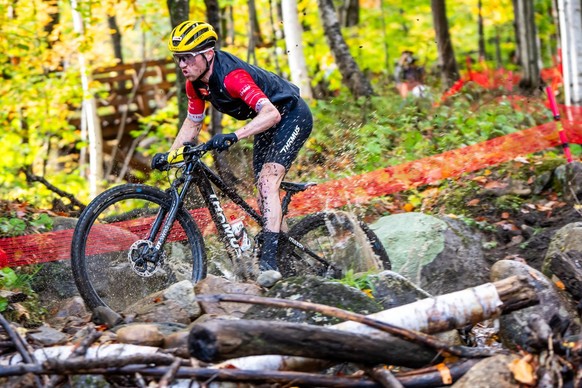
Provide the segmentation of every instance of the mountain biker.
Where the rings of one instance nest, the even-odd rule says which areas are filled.
[[[276,261],[282,217],[279,188],[284,177],[312,130],[313,120],[309,107],[300,97],[299,89],[284,79],[259,67],[251,65],[228,53],[215,48],[217,35],[212,26],[206,22],[185,21],[172,30],[167,46],[186,79],[186,93],[188,97],[188,113],[169,151],[179,149],[186,142],[192,141],[199,135],[205,115],[205,101],[209,101],[214,108],[239,120],[251,120],[232,133],[214,135],[210,141],[212,148],[222,152],[238,141],[254,135],[253,165],[258,194],[258,203],[263,219],[263,239],[259,267],[261,271],[278,270]],[[168,166],[170,152],[155,154],[152,160],[152,168],[163,170]]]

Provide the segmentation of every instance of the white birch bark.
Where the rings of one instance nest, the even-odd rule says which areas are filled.
[[[447,294],[425,299],[369,315],[371,318],[403,328],[428,334],[443,333],[485,320],[498,317],[501,313],[500,307],[503,304],[495,287],[491,282],[479,286]],[[244,357],[228,360],[212,366],[216,368],[235,367],[240,369],[253,370],[297,370],[306,371],[317,370],[328,365],[328,361],[293,356],[271,355],[262,355]],[[388,335],[368,326],[351,321],[346,321],[329,327],[354,333],[372,335]]]
[[[100,186],[99,182],[103,179],[103,164],[102,135],[100,122],[97,115],[96,101],[89,88],[90,76],[88,73],[85,56],[81,51],[78,55],[83,94],[83,100],[82,119],[86,124],[89,148],[89,163],[90,167],[89,180],[90,194],[92,198],[99,193]],[[74,30],[82,36],[84,35],[84,25],[82,16],[77,9],[79,5],[77,0],[71,0],[72,13]]]
[[[302,28],[298,18],[297,0],[282,0],[282,12],[284,23],[283,23],[288,60],[291,74],[291,81],[300,88],[301,96],[306,99],[313,99],[312,91],[302,44]]]
[[[564,82],[565,104],[568,106],[578,106],[582,105],[582,0],[558,0],[558,9],[560,25],[560,35],[562,51],[562,61]]]

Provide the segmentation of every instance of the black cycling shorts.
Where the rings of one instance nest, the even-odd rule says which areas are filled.
[[[304,100],[299,99],[295,105],[290,111],[282,113],[282,119],[277,125],[262,133],[255,135],[254,139],[253,160],[253,167],[256,180],[265,163],[277,163],[284,166],[286,171],[288,171],[292,163],[296,158],[299,151],[306,141],[312,131],[313,123],[312,113]]]

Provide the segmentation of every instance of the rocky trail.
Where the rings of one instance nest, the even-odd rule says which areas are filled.
[[[42,322],[27,322],[26,296],[14,290],[5,295],[10,302],[0,321],[0,376],[3,386],[89,386],[166,387],[246,385],[250,386],[515,387],[582,387],[582,217],[577,197],[582,199],[581,168],[579,163],[548,167],[537,158],[513,161],[495,172],[481,171],[439,186],[423,187],[375,203],[360,212],[385,245],[392,262],[392,270],[355,275],[337,282],[309,276],[283,279],[269,289],[212,274],[196,285],[185,280],[139,301],[117,315],[106,309],[88,310],[77,294],[66,262],[45,263],[33,279],[40,303],[48,309]]]

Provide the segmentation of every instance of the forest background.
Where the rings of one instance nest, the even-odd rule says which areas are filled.
[[[539,68],[555,66],[559,46],[556,6],[553,0],[488,0],[430,0],[360,0],[332,1],[242,0],[191,2],[139,0],[77,1],[33,0],[28,2],[1,0],[0,5],[0,150],[0,198],[43,208],[74,208],[76,204],[87,204],[97,192],[126,180],[145,182],[165,186],[163,174],[139,168],[120,177],[92,169],[86,154],[91,140],[72,119],[80,117],[83,104],[106,97],[98,82],[90,81],[93,69],[124,63],[170,58],[166,42],[173,25],[185,19],[209,20],[217,16],[221,48],[292,80],[294,65],[285,39],[291,30],[299,33],[316,127],[290,174],[288,180],[325,181],[390,166],[490,139],[552,120],[551,114],[544,104],[544,95],[536,94],[539,78],[522,90],[486,90],[470,82],[458,93],[441,103],[442,94],[465,72],[466,57],[472,58],[474,70],[503,68],[524,75],[521,64],[514,60],[520,41],[515,9],[530,3],[529,17],[535,28],[534,43],[537,48],[536,64]],[[167,150],[180,124],[180,75],[177,75],[178,93],[151,116],[140,118],[141,126],[131,136],[144,138],[135,152],[146,158]],[[396,90],[393,75],[395,63],[403,50],[412,50],[426,72],[431,97],[422,99],[402,99]],[[230,170],[243,181],[249,177],[251,142],[241,142],[227,159]],[[208,140],[214,131],[231,132],[243,124],[224,116],[218,129],[210,114],[200,140]],[[16,234],[9,221],[15,216],[2,215],[2,235]],[[515,95],[526,95],[516,110]],[[348,56],[348,68],[341,62]]]

